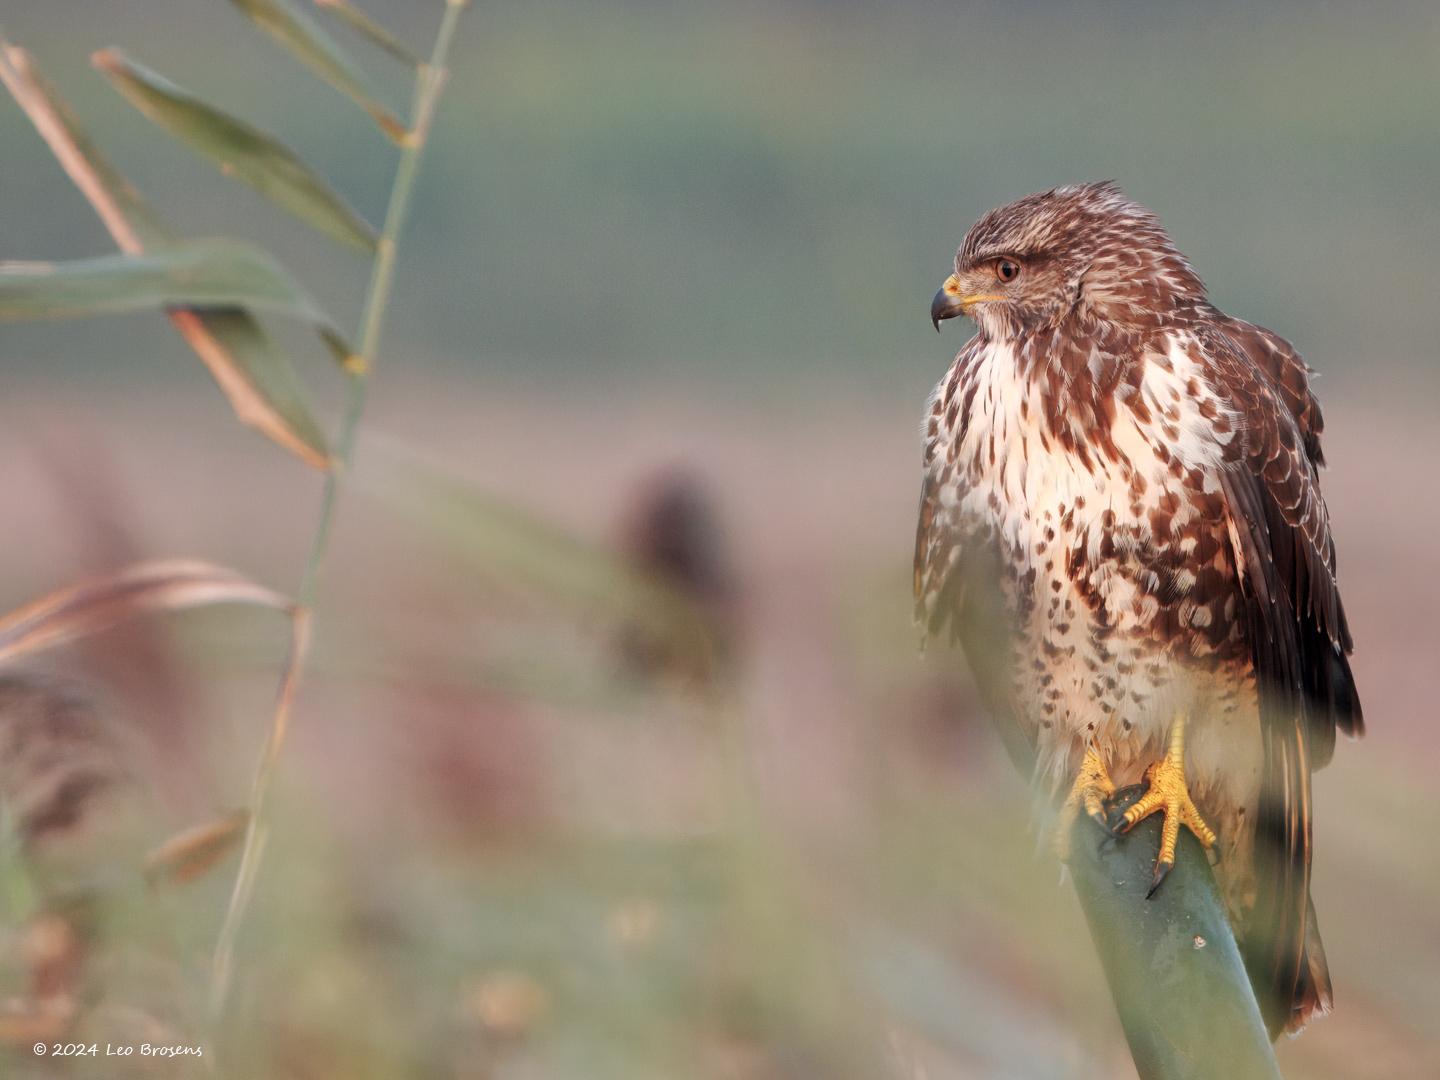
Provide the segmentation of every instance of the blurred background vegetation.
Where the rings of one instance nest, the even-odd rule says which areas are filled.
[[[936,339],[925,310],[967,226],[989,206],[1058,183],[1112,177],[1161,215],[1225,309],[1279,330],[1324,374],[1330,498],[1371,733],[1317,780],[1317,902],[1337,986],[1337,1012],[1279,1051],[1291,1078],[1440,1075],[1434,1013],[1440,994],[1440,850],[1424,839],[1440,817],[1432,786],[1436,506],[1434,254],[1440,247],[1440,13],[1434,5],[929,3],[474,2],[403,246],[393,316],[318,618],[318,652],[276,796],[273,843],[242,952],[232,1024],[206,1046],[234,1075],[276,1077],[1110,1077],[1130,1068],[1082,919],[1026,824],[1026,794],[996,746],[957,656],[917,657],[907,598],[921,403],[962,337]],[[318,479],[233,420],[207,375],[158,315],[2,327],[0,607],[141,555],[203,555],[292,589],[313,521]],[[217,610],[131,626],[55,657],[47,678],[77,681],[114,737],[114,795],[139,808],[114,843],[88,945],[85,1038],[197,1042],[196,999],[233,866],[173,891],[138,886],[139,852],[180,827],[243,804],[285,644],[272,616]],[[346,326],[358,315],[365,270],[169,142],[108,89],[87,58],[109,44],[287,138],[372,220],[380,218],[394,155],[364,116],[215,2],[70,0],[6,9],[4,33],[33,52],[116,162],[175,225],[195,235],[245,235],[272,249]],[[111,252],[112,244],[18,109],[0,100],[0,259],[64,259]],[[637,640],[603,575],[607,554],[688,580],[729,644],[705,665]],[[433,33],[440,3],[368,0],[366,8],[419,50]],[[308,335],[282,335],[323,412],[339,401],[338,378]],[[10,923],[3,992],[33,992],[35,927]],[[6,1074],[79,1075],[90,1063],[36,1063],[23,1045]],[[371,66],[399,106],[409,77],[378,58]]]

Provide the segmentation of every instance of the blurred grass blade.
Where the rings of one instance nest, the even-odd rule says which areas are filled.
[[[242,309],[195,311],[171,309],[170,318],[226,394],[238,418],[317,468],[328,468],[330,458],[327,440],[310,412],[288,360],[270,346],[257,322]],[[25,51],[0,40],[0,79],[36,128],[70,178],[92,206],[120,249],[132,255],[170,243],[173,238],[135,190],[108,162]]]
[[[248,811],[241,809],[218,819],[182,831],[152,851],[145,860],[145,878],[152,885],[182,885],[198,879],[215,867],[236,848],[243,836],[250,820]]]
[[[330,460],[327,439],[305,402],[303,392],[286,357],[272,346],[260,323],[242,308],[202,310],[172,309],[169,318],[209,370],[243,423],[258,428],[317,468],[329,468]]]
[[[849,938],[859,983],[881,1003],[897,1027],[906,1026],[961,1059],[976,1062],[976,1075],[1037,1078],[1071,1075],[1075,1061],[1073,1039],[1047,1012],[1033,1009],[1008,986],[986,978],[972,968],[956,964],[947,952],[909,934],[905,929],[886,923],[859,924]]]
[[[718,636],[710,618],[701,607],[679,591],[628,564],[622,557],[415,460],[409,452],[392,442],[360,476],[364,491],[426,528],[490,581],[525,587],[591,616],[621,620],[709,669],[714,659]]]
[[[254,246],[231,240],[210,240],[179,243],[146,254],[105,256],[60,263],[0,263],[0,321],[63,318],[126,312],[165,306],[206,307],[242,307],[285,314],[312,323],[334,353],[343,357],[350,352],[333,324],[274,260]]]
[[[0,79],[31,121],[73,181],[90,202],[121,249],[133,253],[145,247],[170,242],[171,236],[153,215],[137,191],[117,173],[81,128],[71,110],[37,69],[28,53],[0,39]]]
[[[293,606],[288,598],[224,567],[193,560],[162,560],[144,562],[107,575],[62,588],[0,618],[0,661],[8,661],[105,630],[137,614],[223,603],[254,604],[288,611]]]
[[[204,102],[157,73],[131,60],[116,48],[96,52],[91,61],[137,109],[191,149],[215,163],[223,173],[248,184],[267,199],[340,242],[371,252],[377,241],[373,229],[287,146],[256,128]]]
[[[368,90],[358,67],[324,29],[289,0],[230,0],[234,5],[323,79],[361,105],[393,141],[400,142],[406,134],[405,125],[390,112],[378,104]]]
[[[331,12],[374,45],[401,62],[416,68],[421,67],[422,61],[392,34],[369,16],[346,0],[314,0],[318,5]]]

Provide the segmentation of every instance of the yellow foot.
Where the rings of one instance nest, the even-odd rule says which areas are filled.
[[[1061,808],[1055,826],[1053,845],[1056,854],[1063,862],[1069,859],[1072,833],[1082,807],[1086,814],[1108,829],[1105,808],[1106,801],[1115,793],[1116,788],[1099,753],[1092,747],[1086,751],[1072,788]]]
[[[1214,845],[1217,836],[1203,819],[1191,798],[1185,778],[1183,762],[1183,731],[1184,717],[1178,719],[1172,732],[1170,750],[1164,758],[1148,767],[1145,774],[1147,792],[1115,821],[1114,831],[1122,834],[1153,813],[1161,812],[1164,816],[1160,847],[1148,896],[1152,896],[1173,867],[1181,824],[1189,828],[1207,849]]]

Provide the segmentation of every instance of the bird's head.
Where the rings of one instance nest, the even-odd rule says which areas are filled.
[[[955,258],[955,272],[946,279],[932,301],[931,316],[938,330],[940,321],[964,314],[973,317],[988,338],[1004,340],[1056,327],[1070,318],[1125,327],[1151,325],[1181,304],[1204,300],[1204,285],[1177,250],[1154,214],[1128,199],[1114,182],[1054,188],[989,211],[972,226]]]

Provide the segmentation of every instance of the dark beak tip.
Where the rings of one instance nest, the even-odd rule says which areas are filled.
[[[933,298],[930,308],[930,316],[936,331],[940,332],[940,323],[945,319],[953,317],[957,313],[952,304],[951,298],[943,289],[938,291]]]

